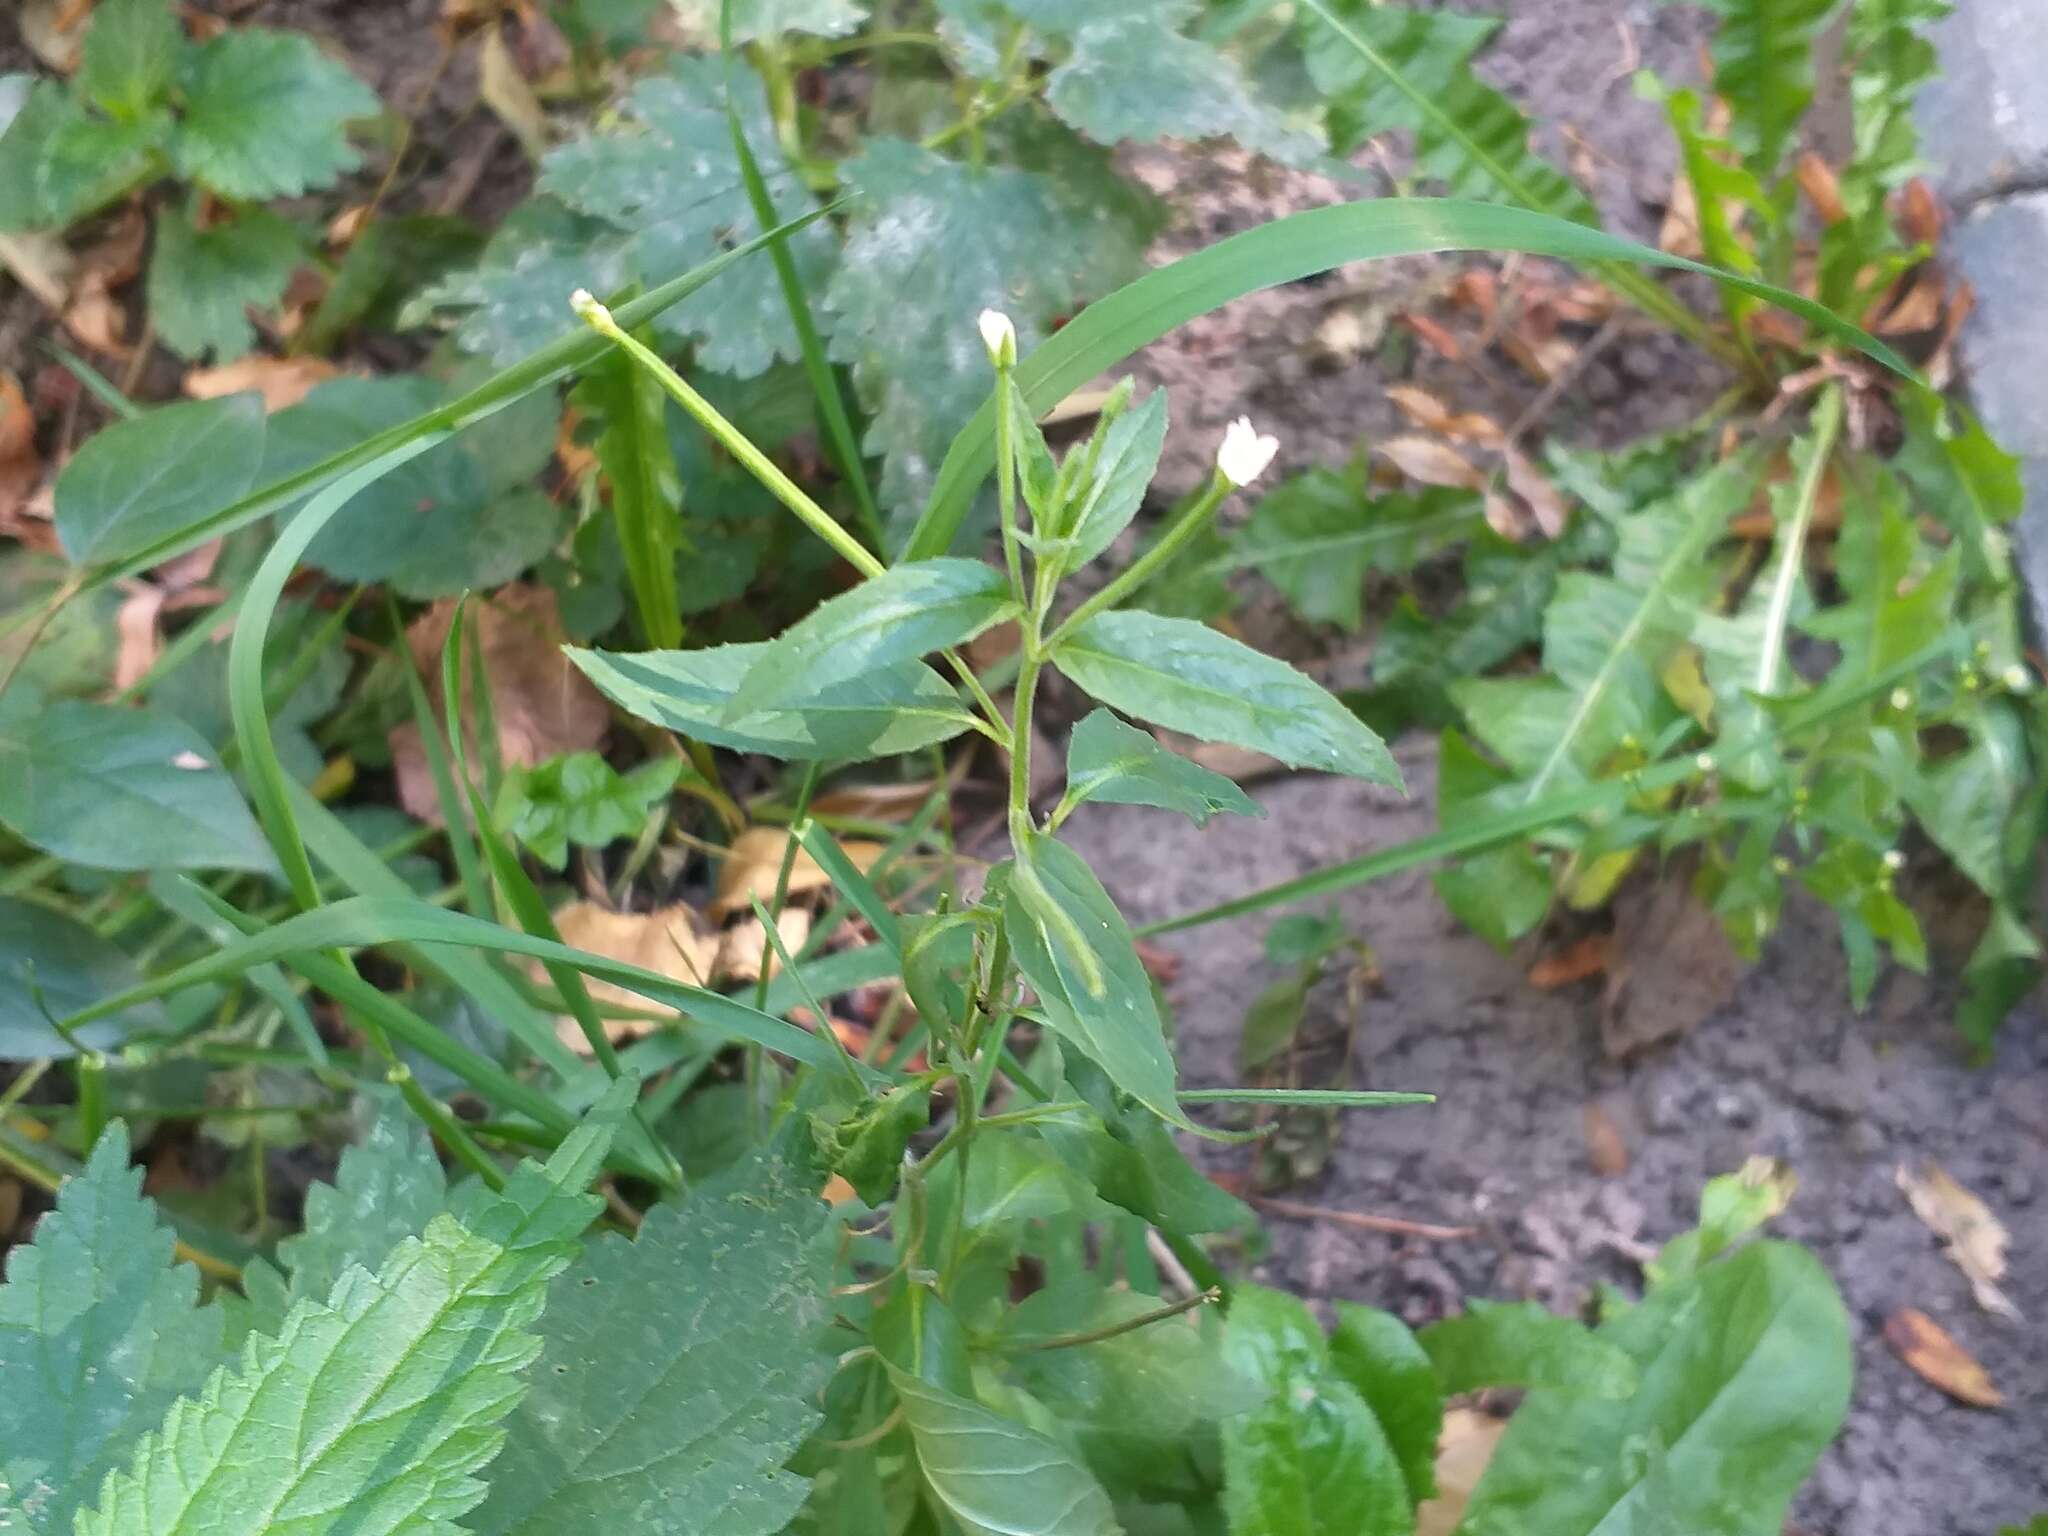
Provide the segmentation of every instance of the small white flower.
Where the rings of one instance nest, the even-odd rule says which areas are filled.
[[[1277,453],[1279,444],[1276,437],[1257,433],[1249,417],[1240,417],[1229,425],[1217,454],[1216,464],[1219,471],[1232,486],[1242,488],[1258,478],[1269,466]]]
[[[608,309],[593,296],[588,290],[579,288],[571,295],[570,306],[577,315],[587,321],[610,318]]]
[[[2014,692],[2027,692],[2030,686],[2029,674],[2017,663],[2006,669],[2002,675],[2002,681],[2006,688]]]
[[[1896,871],[1902,869],[1906,861],[1902,852],[1896,849],[1886,850],[1883,856],[1883,864],[1887,870]]]
[[[1003,312],[993,309],[983,309],[978,318],[978,327],[992,364],[999,368],[1015,365],[1017,354],[1016,332],[1011,319]]]

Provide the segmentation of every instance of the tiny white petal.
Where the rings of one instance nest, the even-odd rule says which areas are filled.
[[[1895,871],[1901,869],[1906,862],[1903,853],[1896,849],[1887,850],[1883,857],[1883,863],[1887,869]]]
[[[1259,434],[1248,417],[1241,417],[1229,424],[1215,460],[1219,471],[1232,486],[1242,488],[1258,478],[1271,464],[1278,451],[1278,440],[1275,436]]]
[[[171,760],[171,765],[175,768],[187,771],[204,771],[212,766],[205,757],[194,751],[188,749],[178,752]]]
[[[1004,313],[994,309],[983,309],[978,318],[978,328],[993,365],[1002,367],[1014,364],[1017,355],[1015,330],[1012,320]]]
[[[2008,667],[2002,675],[2002,681],[2007,688],[2016,692],[2026,692],[2030,685],[2029,676],[2025,669],[2017,664]]]

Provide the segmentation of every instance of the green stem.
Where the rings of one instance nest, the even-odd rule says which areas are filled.
[[[1085,1346],[1121,1336],[1220,1301],[1223,1297],[1220,1289],[1212,1287],[1194,1295],[1118,1322],[1089,1330],[1059,1335],[1014,1340],[1007,1347],[1013,1351],[1045,1351]]]
[[[1023,576],[1016,515],[1015,427],[1012,403],[1014,359],[1004,359],[997,363],[995,438],[997,488],[1001,537],[1006,569],[1013,594],[1020,605],[1028,602]]]
[[[80,1144],[84,1154],[89,1156],[107,1122],[106,1070],[107,1064],[105,1056],[96,1050],[78,1056],[76,1063],[76,1082],[80,1123]]]

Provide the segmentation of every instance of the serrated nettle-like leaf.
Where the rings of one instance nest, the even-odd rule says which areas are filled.
[[[1319,468],[1287,480],[1259,501],[1237,542],[1238,551],[1257,566],[1305,620],[1356,630],[1362,625],[1364,578],[1373,570],[1406,571],[1455,540],[1478,531],[1484,516],[1471,496],[1455,491],[1433,490],[1418,496],[1370,495],[1362,465],[1343,472]]]
[[[768,645],[749,669],[727,707],[727,718],[737,719],[808,697],[971,639],[1016,612],[1003,573],[979,561],[951,557],[899,564],[822,604]]]
[[[1265,812],[1235,782],[1161,745],[1151,734],[1127,725],[1108,710],[1098,708],[1076,725],[1069,746],[1065,802],[1075,805],[1088,802],[1151,806],[1176,811],[1203,827],[1213,815],[1227,813],[1263,818]]]
[[[1078,1458],[1047,1435],[891,1365],[888,1373],[916,1449],[919,1469],[933,1496],[971,1536],[1122,1536],[1106,1491]]]
[[[50,1024],[111,996],[121,995],[140,985],[141,978],[126,954],[90,928],[63,913],[19,900],[0,899],[0,1061],[70,1058],[78,1046],[103,1050],[132,1035],[165,1030],[168,1021],[159,1002],[140,1003],[112,1017],[88,1024],[68,1038]]]
[[[177,532],[238,499],[250,488],[262,459],[266,425],[260,400],[251,393],[222,399],[166,405],[112,425],[90,438],[64,467],[55,490],[54,524],[66,553],[79,565],[117,560]]]
[[[638,131],[601,134],[564,146],[547,156],[538,185],[542,191],[630,236],[630,261],[644,283],[656,282],[700,264],[761,233],[746,194],[725,109],[725,72],[717,58],[682,58],[669,74],[642,80],[630,93],[626,110]],[[802,353],[772,262],[744,262],[700,294],[682,300],[655,323],[663,332],[695,338],[700,366],[748,378],[782,360],[796,360]],[[779,219],[791,220],[815,209],[816,201],[788,163],[768,112],[764,89],[752,71],[737,66],[732,73],[743,130],[762,169]],[[806,291],[822,290],[832,267],[833,241],[828,226],[813,223],[786,240]]]
[[[459,347],[502,367],[514,366],[537,347],[565,333],[574,322],[566,313],[564,295],[582,287],[598,293],[614,293],[636,274],[631,237],[604,221],[580,216],[551,199],[539,198],[514,210],[487,243],[477,266],[442,277],[400,310],[400,325],[418,325],[444,309],[461,312],[452,332]]]
[[[1330,694],[1298,670],[1196,622],[1133,612],[1107,612],[1090,619],[1057,645],[1052,660],[1059,670],[1089,694],[1120,711],[1204,740],[1227,742],[1269,754],[1293,766],[1307,766],[1399,787],[1402,778],[1383,742]]]
[[[172,83],[185,43],[184,33],[171,7],[163,0],[109,0],[92,8],[73,87],[116,117],[134,118],[162,98]]]
[[[1378,1419],[1356,1388],[1332,1367],[1319,1325],[1296,1297],[1243,1284],[1233,1293],[1226,1336],[1226,1357],[1237,1370],[1269,1393],[1262,1406],[1224,1421],[1225,1509],[1233,1536],[1408,1536],[1414,1529],[1414,1515],[1401,1462]]]
[[[74,1515],[142,1432],[155,1424],[180,1394],[197,1388],[220,1359],[224,1335],[220,1309],[199,1306],[197,1270],[173,1260],[173,1240],[141,1193],[142,1169],[130,1166],[127,1128],[117,1120],[103,1132],[83,1173],[63,1183],[55,1210],[37,1224],[33,1242],[12,1249],[0,1295],[0,1527],[34,1536],[69,1536]]]
[[[305,252],[299,234],[283,220],[260,209],[247,210],[232,221],[200,231],[180,208],[167,208],[158,216],[155,247],[146,281],[150,313],[166,346],[191,361],[211,354],[224,363],[246,354],[256,337],[247,310],[274,311]]]
[[[1565,1393],[1616,1399],[1628,1397],[1637,1387],[1636,1362],[1618,1346],[1599,1337],[1574,1320],[1560,1317],[1535,1302],[1495,1303],[1472,1300],[1465,1313],[1422,1329],[1417,1339],[1436,1372],[1445,1397],[1489,1387],[1545,1388]]]
[[[270,848],[232,779],[222,769],[209,743],[182,721],[157,711],[65,701],[44,705],[32,691],[20,688],[0,703],[0,821],[26,842],[73,863],[113,870],[200,868],[268,872],[276,867]]]
[[[602,693],[633,715],[713,745],[790,760],[853,760],[912,752],[948,740],[972,726],[972,718],[943,678],[922,662],[899,663],[783,707],[727,722],[726,704],[769,644],[761,641],[697,651],[658,651],[630,654],[568,648],[567,655]]]
[[[1132,521],[1142,505],[1162,453],[1168,422],[1167,391],[1157,388],[1144,401],[1120,414],[1104,432],[1089,483],[1075,490],[1065,536],[1072,540],[1071,568],[1097,559]]]
[[[850,365],[875,410],[867,446],[887,455],[881,498],[897,509],[923,500],[952,437],[989,393],[989,358],[973,327],[976,314],[992,307],[1013,317],[1022,352],[1046,334],[1053,320],[1138,272],[1155,220],[1141,198],[1113,182],[1104,164],[1078,144],[1055,144],[1045,151],[1064,173],[1058,177],[1012,166],[966,166],[904,141],[876,138],[841,170],[847,184],[863,193],[840,266],[826,293],[825,307],[834,317],[831,355]]]
[[[1719,18],[1711,46],[1714,68],[1713,89],[1732,109],[1730,135],[1758,177],[1775,177],[1813,98],[1816,74],[1815,58],[1820,36],[1841,9],[1840,0],[1709,0],[1709,7]]]
[[[505,1454],[492,1466],[490,1494],[464,1525],[478,1536],[546,1536],[569,1530],[609,1531],[625,1536],[760,1536],[781,1530],[803,1502],[808,1484],[781,1469],[818,1420],[815,1399],[832,1363],[816,1337],[828,1314],[831,1248],[819,1241],[827,1214],[813,1187],[769,1154],[757,1153],[681,1202],[653,1207],[635,1240],[605,1236],[552,1285],[527,1395],[510,1417]],[[620,1328],[629,1321],[635,1337],[630,1347]]]
[[[277,1335],[251,1338],[236,1365],[221,1367],[137,1446],[126,1469],[109,1475],[90,1512],[78,1517],[75,1536],[229,1536],[289,1530],[307,1536],[396,1536],[402,1532],[449,1532],[486,1492],[476,1475],[497,1453],[505,1437],[499,1425],[523,1394],[522,1375],[541,1348],[531,1328],[545,1305],[548,1281],[576,1255],[576,1240],[602,1202],[584,1191],[629,1103],[630,1084],[621,1084],[543,1166],[525,1162],[499,1194],[474,1185],[456,1207],[395,1249],[375,1275],[360,1267],[347,1270],[324,1302],[300,1300]]]
[[[1779,1529],[1793,1493],[1841,1425],[1853,1369],[1847,1318],[1831,1280],[1810,1253],[1784,1243],[1759,1242],[1705,1268],[1696,1278],[1656,1288],[1646,1300],[1597,1332],[1637,1361],[1641,1385],[1632,1396],[1616,1400],[1540,1390],[1525,1398],[1468,1505],[1462,1530],[1472,1536],[1507,1536],[1532,1531],[1563,1536],[1676,1528],[1706,1536],[1749,1536]]]
[[[1384,1432],[1400,1466],[1412,1504],[1436,1496],[1435,1461],[1443,1419],[1442,1392],[1429,1357],[1407,1326],[1391,1313],[1349,1302],[1335,1303],[1336,1324],[1328,1342],[1331,1366],[1361,1394]]]
[[[74,98],[67,103],[51,126],[32,169],[44,208],[57,224],[68,224],[102,207],[147,179],[158,165],[157,156],[171,129],[170,113],[159,108],[128,119],[102,117]]]
[[[377,95],[305,35],[244,26],[231,28],[192,51],[182,82],[185,103],[173,154],[182,175],[234,201],[294,196],[329,185],[361,162],[344,131],[350,121],[373,116],[382,109]]]
[[[600,848],[636,834],[646,823],[654,807],[674,788],[685,766],[681,757],[663,756],[651,760],[622,775],[596,753],[575,753],[509,774],[496,813],[509,832],[551,869],[563,869],[569,846]]]
[[[1116,1085],[1159,1116],[1177,1124],[1187,1123],[1175,1096],[1175,1068],[1148,977],[1123,918],[1083,858],[1056,840],[1033,832],[1019,848],[1003,898],[1003,922],[1020,970],[1037,995],[1055,1032],[1099,1066]]]
[[[304,1299],[323,1303],[351,1265],[378,1270],[398,1244],[422,1231],[448,1205],[447,1179],[424,1127],[393,1091],[385,1090],[376,1099],[377,1108],[363,1141],[343,1151],[333,1183],[314,1183],[307,1192],[302,1230],[277,1244],[277,1267],[258,1260],[244,1267],[245,1304],[230,1308],[239,1338],[252,1334],[276,1335],[294,1305]]]

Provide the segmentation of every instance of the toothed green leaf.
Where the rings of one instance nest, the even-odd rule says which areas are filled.
[[[246,26],[230,28],[194,51],[183,80],[185,106],[173,150],[180,172],[227,198],[239,201],[294,196],[329,185],[361,163],[344,130],[350,121],[374,116],[382,107],[376,94],[304,35]]]
[[[275,311],[304,252],[298,235],[287,222],[258,208],[201,232],[179,207],[161,211],[156,224],[156,245],[146,282],[150,312],[165,345],[190,361],[210,355],[225,363],[245,354],[256,336],[247,310]]]

